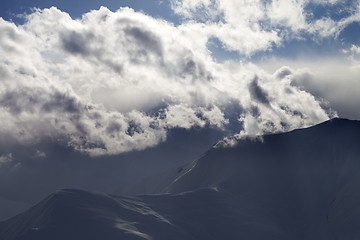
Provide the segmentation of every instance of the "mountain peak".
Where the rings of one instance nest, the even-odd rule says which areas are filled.
[[[360,235],[359,210],[360,175],[360,150],[358,146],[360,139],[360,122],[344,119],[333,119],[318,125],[286,133],[267,135],[263,136],[263,141],[252,141],[248,139],[242,139],[233,147],[211,149],[194,162],[173,172],[172,177],[161,183],[163,193],[133,197],[118,196],[101,193],[70,189],[63,189],[54,193],[29,210],[0,224],[0,239],[8,240],[57,239],[189,239],[207,240],[224,239],[296,239],[355,239]]]

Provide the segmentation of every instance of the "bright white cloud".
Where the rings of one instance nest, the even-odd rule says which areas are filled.
[[[228,48],[242,51],[246,54],[270,48],[272,44],[281,41],[277,30],[262,30],[260,22],[264,17],[264,7],[261,1],[243,1],[244,7],[229,1],[220,2],[204,1],[196,3],[186,2],[174,2],[175,7],[185,7],[190,18],[197,8],[210,5],[224,14],[225,22],[213,22],[209,24],[190,22],[177,26],[160,19],[156,19],[128,8],[112,12],[105,8],[87,13],[80,19],[74,20],[67,14],[55,8],[39,10],[28,16],[26,24],[18,26],[0,19],[0,101],[1,119],[0,134],[20,143],[31,144],[46,136],[64,141],[76,149],[93,155],[112,154],[147,148],[166,140],[167,131],[172,128],[210,127],[227,128],[232,105],[237,104],[242,113],[236,117],[245,128],[242,134],[258,134],[285,131],[318,123],[329,118],[328,113],[312,95],[293,84],[294,78],[298,73],[297,69],[281,68],[273,74],[251,64],[231,62],[219,63],[213,60],[206,46],[208,39],[213,36],[218,37]],[[278,23],[289,22],[291,29],[295,23],[288,19],[292,16],[276,13]]]
[[[357,55],[359,54],[360,56],[360,46],[355,45],[353,44],[350,49],[350,53],[351,52]]]
[[[206,26],[203,31],[210,36],[218,38],[227,50],[237,51],[242,55],[249,56],[259,51],[271,50],[273,46],[279,46],[287,40],[296,38],[303,38],[303,34],[309,34],[313,39],[317,40],[329,37],[337,37],[342,30],[351,23],[360,22],[360,4],[355,1],[345,7],[341,1],[333,0],[321,0],[317,1],[301,0],[279,0],[265,1],[257,0],[253,1],[241,0],[172,0],[171,5],[175,13],[183,17],[188,20],[200,20],[206,22]],[[314,18],[313,13],[307,8],[310,4],[332,6],[338,4],[341,9],[348,12],[348,16],[344,17],[340,20],[336,20],[326,15],[318,19]]]
[[[352,119],[360,119],[360,112],[356,110],[360,104],[360,80],[358,76],[360,76],[360,54],[358,55],[354,54],[351,49],[355,47],[351,47],[346,50],[344,55],[339,54],[332,58],[328,56],[302,56],[295,60],[294,59],[290,60],[285,58],[268,58],[258,63],[260,66],[268,71],[273,71],[286,64],[297,71],[292,73],[293,77],[292,83],[302,89],[313,94],[315,96],[324,98],[321,103],[325,108],[329,105],[324,99],[330,102],[332,107],[337,110],[340,116]]]
[[[272,0],[267,6],[267,15],[272,25],[276,26],[280,26],[289,27],[292,31],[297,32],[297,31],[305,29],[307,24],[306,19],[306,15],[304,12],[304,8],[305,4],[304,1],[288,0]]]

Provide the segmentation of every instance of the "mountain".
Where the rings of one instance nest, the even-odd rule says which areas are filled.
[[[41,139],[33,144],[26,145],[0,142],[0,157],[11,155],[11,161],[4,163],[0,163],[0,222],[26,210],[51,193],[59,189],[79,189],[127,195],[132,194],[132,185],[145,178],[169,171],[176,167],[190,162],[196,159],[216,142],[223,138],[225,133],[218,129],[203,128],[189,129],[179,129],[175,128],[168,131],[166,141],[156,146],[139,151],[128,152],[115,155],[108,155],[93,157],[75,150],[64,142],[59,141],[49,138]],[[137,191],[136,194],[143,194],[148,192],[147,188],[142,191]]]
[[[0,223],[0,239],[9,240],[58,239],[208,239],[357,239],[360,235],[360,122],[342,119],[334,119],[315,126],[286,133],[267,135],[258,138],[234,139],[235,145],[231,147],[218,144],[189,165],[178,168],[172,172],[147,179],[153,194],[130,197],[78,190],[61,190],[51,195],[29,210],[6,221]]]
[[[111,196],[104,193],[100,193],[78,190],[64,189],[54,193],[26,212],[15,217],[6,222],[1,227],[0,233],[1,239],[40,239],[105,239],[151,239],[150,234],[157,239],[193,239],[173,225],[166,219],[149,208],[141,199],[125,197]]]

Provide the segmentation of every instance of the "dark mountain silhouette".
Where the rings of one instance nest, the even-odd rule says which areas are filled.
[[[357,239],[360,235],[360,122],[342,119],[334,119],[313,127],[280,134],[266,135],[261,138],[250,138],[237,140],[234,147],[225,147],[220,144],[206,152],[201,158],[186,166],[178,168],[172,173],[147,179],[148,186],[152,186],[152,195],[142,195],[135,197],[128,197],[78,190],[61,190],[51,195],[29,210],[6,221],[0,223],[0,239],[8,240],[17,239],[188,239],[322,239]]]
[[[156,146],[140,151],[126,152],[119,155],[91,157],[87,154],[83,154],[64,144],[55,141],[49,138],[43,139],[33,145],[9,144],[0,143],[0,157],[12,153],[12,161],[7,164],[2,164],[0,168],[0,222],[26,210],[51,193],[59,189],[79,189],[127,195],[134,195],[148,193],[147,187],[140,192],[140,187],[134,193],[132,185],[148,177],[172,170],[178,166],[191,162],[200,156],[216,142],[227,134],[218,129],[202,128],[193,129],[174,129],[170,130],[166,141]],[[43,153],[43,157],[36,157],[36,151]]]

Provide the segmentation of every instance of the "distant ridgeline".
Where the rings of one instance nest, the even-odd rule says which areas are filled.
[[[90,239],[155,239],[174,240],[195,239],[199,240],[240,239],[294,240],[299,239],[359,239],[360,232],[360,122],[342,119],[334,119],[313,127],[280,134],[266,135],[259,141],[252,139],[239,140],[234,147],[222,147],[212,148],[200,158],[189,165],[180,167],[171,172],[146,179],[133,187],[132,193],[150,193],[133,197],[128,197],[78,190],[58,190],[27,211],[8,220],[0,223],[0,240],[48,240],[65,239],[69,240]]]

